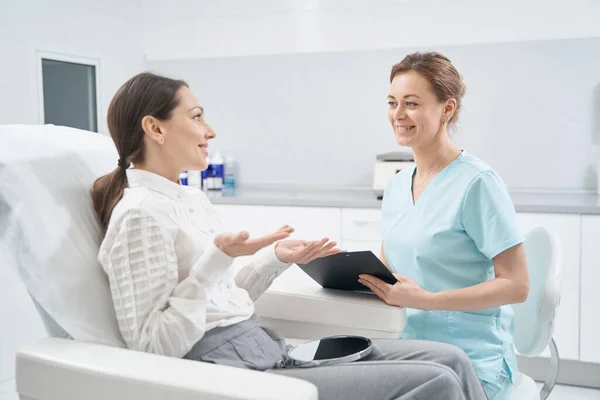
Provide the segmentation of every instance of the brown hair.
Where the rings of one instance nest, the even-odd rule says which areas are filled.
[[[146,72],[137,75],[127,81],[117,92],[112,99],[107,112],[107,121],[109,130],[119,156],[118,167],[112,172],[97,179],[93,184],[91,194],[94,207],[104,231],[107,229],[113,209],[120,200],[127,185],[126,169],[131,163],[142,162],[144,158],[144,132],[142,126],[142,119],[146,116],[152,116],[160,120],[169,120],[172,112],[179,104],[178,92],[181,87],[188,86],[184,81],[171,79]]]
[[[406,56],[403,60],[392,67],[390,78],[390,84],[396,75],[402,73],[410,71],[414,71],[418,73],[429,81],[431,87],[439,102],[443,102],[453,98],[457,101],[456,111],[452,117],[448,122],[449,125],[456,122],[461,106],[462,98],[465,94],[466,88],[459,73],[447,57],[437,52],[416,52]]]

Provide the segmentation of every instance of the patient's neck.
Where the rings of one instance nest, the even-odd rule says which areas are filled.
[[[135,163],[135,168],[139,170],[144,170],[161,176],[174,182],[178,184],[180,183],[179,178],[180,173],[179,168],[175,167],[164,162],[159,159],[154,158],[150,158],[143,162],[139,163]]]

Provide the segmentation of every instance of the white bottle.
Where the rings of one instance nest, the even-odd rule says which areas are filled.
[[[207,164],[207,168],[201,172],[201,189],[206,192],[209,188],[209,182],[212,182],[212,178],[210,178],[211,174],[212,174],[211,161],[210,157],[207,157],[206,160]]]
[[[228,156],[225,158],[224,173],[224,190],[231,190],[235,189],[235,184],[236,168],[234,159],[232,156]]]
[[[200,171],[199,171],[192,170],[188,171],[187,181],[187,185],[191,187],[195,187],[196,188],[201,189],[201,175]]]

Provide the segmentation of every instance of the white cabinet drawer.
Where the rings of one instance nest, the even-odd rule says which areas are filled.
[[[381,217],[381,210],[377,209],[368,209],[344,208],[342,211],[342,237],[344,241],[348,240],[357,241],[380,241],[379,229]]]
[[[580,270],[581,216],[577,214],[553,214],[531,213],[518,213],[517,216],[520,228],[524,234],[538,226],[542,226],[554,232],[558,237],[562,255],[561,290],[561,301],[557,311],[554,338],[557,344],[561,359],[579,360],[579,345],[580,323],[579,319],[580,303],[579,299],[580,291]],[[547,348],[541,356],[550,356]]]
[[[266,213],[267,207],[263,206],[247,205],[232,205],[216,204],[215,208],[219,216],[223,226],[223,230],[229,232],[238,232],[243,230],[248,231],[251,237],[259,237],[268,233],[266,223]],[[248,263],[252,260],[252,256],[246,256],[242,257],[237,257],[234,262],[234,269],[238,270]]]
[[[306,240],[318,240],[327,237],[331,240],[335,241],[339,244],[341,240],[340,233],[340,209],[327,207],[299,207],[269,206],[266,210],[266,226],[268,230],[273,231],[286,224],[291,226],[296,230],[291,237]]]
[[[215,207],[222,223],[224,231],[237,232],[243,230],[247,230],[251,236],[260,236],[267,233],[266,220],[266,211],[267,207],[263,206],[243,205],[229,205],[217,204]]]

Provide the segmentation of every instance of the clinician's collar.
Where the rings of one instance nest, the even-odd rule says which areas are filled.
[[[175,200],[182,200],[190,195],[186,187],[172,181],[158,174],[143,170],[132,168],[126,170],[128,185],[131,188],[140,187],[144,187],[156,192],[163,194]]]

